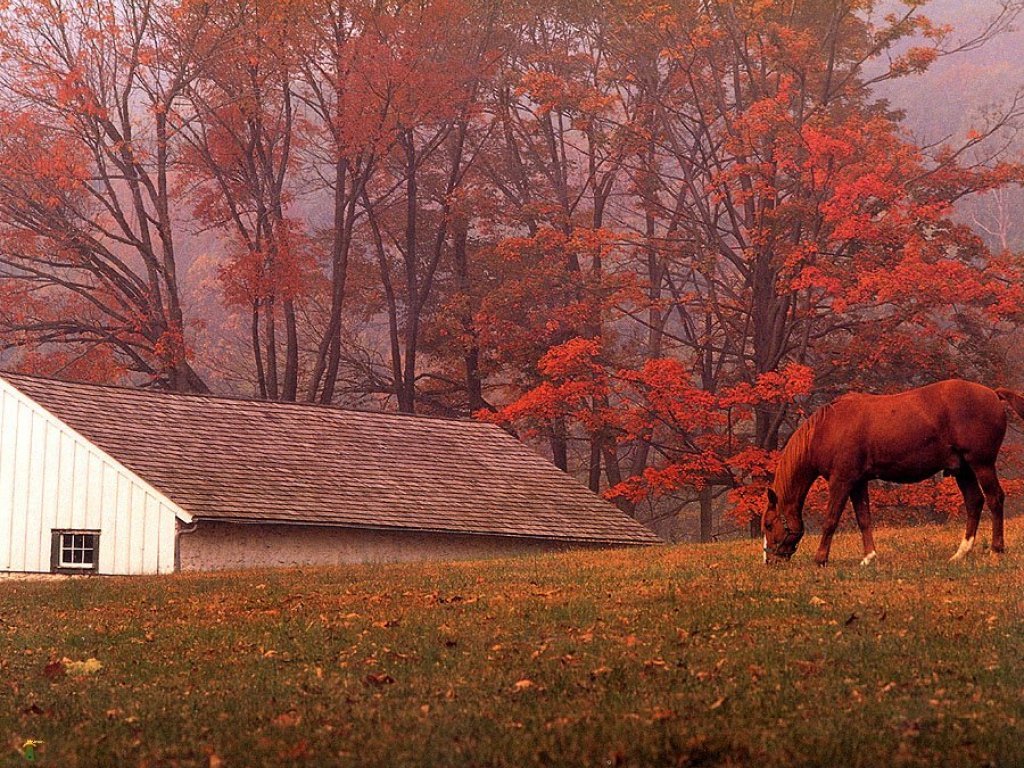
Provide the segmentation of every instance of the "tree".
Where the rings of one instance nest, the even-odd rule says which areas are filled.
[[[301,3],[260,3],[240,0],[212,6],[208,22],[226,42],[210,54],[204,76],[192,79],[187,89],[187,100],[173,117],[188,148],[183,154],[182,186],[188,191],[198,223],[230,232],[233,255],[220,270],[228,301],[248,307],[257,390],[262,398],[295,401],[299,390],[299,334],[296,303],[313,273],[304,244],[303,225],[287,214],[292,197],[293,151],[297,138],[294,85],[296,21],[304,9]],[[278,313],[284,321],[284,364],[278,363]]]
[[[3,6],[0,24],[0,279],[29,284],[47,298],[9,330],[17,333],[19,345],[107,346],[126,370],[145,374],[153,382],[179,390],[207,388],[190,363],[185,312],[181,302],[171,188],[174,130],[168,119],[201,62],[190,56],[191,50],[164,48],[165,32],[180,21],[167,5],[131,0],[94,0],[71,4],[21,0]],[[188,34],[193,39],[206,31],[200,22]]]
[[[488,130],[481,126],[478,101],[482,82],[493,56],[496,4],[466,4],[458,0],[421,7],[401,6],[377,18],[376,33],[387,56],[381,71],[384,81],[378,89],[387,92],[391,105],[391,149],[381,160],[381,171],[373,189],[364,190],[363,200],[378,266],[388,324],[390,382],[400,411],[410,413],[416,411],[419,354],[424,322],[433,299],[437,276],[451,248],[456,201]]]

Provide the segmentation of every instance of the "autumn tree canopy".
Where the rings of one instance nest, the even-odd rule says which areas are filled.
[[[1014,93],[964,133],[927,147],[917,144],[877,88],[980,45],[1007,28],[1021,9],[1011,1],[973,38],[932,22],[920,0],[725,0],[649,3],[638,0],[390,3],[330,0],[257,3],[252,0],[14,0],[0,7],[0,364],[39,372],[184,390],[228,389],[262,398],[348,404],[494,419],[536,444],[558,464],[643,519],[675,516],[682,504],[730,494],[739,521],[753,508],[776,451],[807,410],[851,388],[893,391],[951,375],[1013,385],[1016,371],[1004,352],[1022,307],[1021,263],[1005,236],[996,251],[956,212],[964,200],[995,200],[1024,176],[1009,147],[1022,103]]]

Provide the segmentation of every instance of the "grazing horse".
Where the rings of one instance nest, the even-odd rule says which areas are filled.
[[[918,483],[940,472],[955,477],[967,509],[966,533],[952,560],[964,558],[974,545],[983,505],[986,501],[993,517],[992,551],[1004,551],[1003,510],[1005,496],[994,467],[1008,425],[1004,402],[1024,419],[1024,397],[1010,390],[990,388],[963,380],[949,380],[894,395],[848,394],[816,411],[793,433],[781,455],[762,521],[765,562],[790,559],[804,533],[803,508],[809,490],[818,476],[827,479],[830,489],[820,545],[814,559],[821,566],[827,565],[833,536],[848,498],[852,500],[865,551],[862,565],[869,565],[876,556],[872,531],[867,482],[876,479],[900,483]]]

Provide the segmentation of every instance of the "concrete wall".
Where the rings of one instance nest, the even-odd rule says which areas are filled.
[[[433,560],[480,559],[565,550],[567,546],[550,542],[502,537],[379,531],[312,526],[284,525],[250,525],[202,521],[193,532],[183,532],[179,538],[180,570],[192,571],[362,563]]]
[[[53,530],[82,530],[99,532],[98,574],[150,574],[174,571],[175,518],[180,512],[171,502],[79,434],[0,378],[0,572],[49,573]]]

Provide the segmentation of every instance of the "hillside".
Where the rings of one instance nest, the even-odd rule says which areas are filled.
[[[26,764],[17,754],[28,739],[41,740],[34,764],[60,766],[539,765],[1010,765],[1023,763],[1020,656],[1024,525],[1009,527],[1010,554],[998,559],[981,550],[962,566],[946,563],[961,533],[950,528],[880,531],[880,561],[871,569],[859,568],[855,534],[839,537],[834,567],[821,571],[812,565],[809,541],[788,567],[766,570],[752,542],[583,554],[482,563],[388,566],[153,579],[98,579],[52,582],[0,581],[0,765]]]

